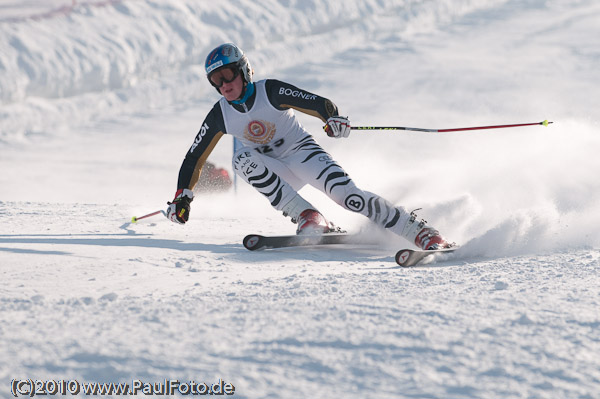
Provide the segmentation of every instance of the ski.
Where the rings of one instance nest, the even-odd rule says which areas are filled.
[[[360,244],[361,239],[358,235],[345,233],[329,233],[321,235],[293,235],[267,236],[256,234],[247,235],[243,240],[243,244],[245,248],[251,251],[266,249],[271,249],[291,247],[300,247],[320,245],[347,244]]]
[[[395,259],[398,264],[403,267],[407,267],[414,266],[418,264],[426,258],[433,255],[443,253],[450,253],[456,251],[460,246],[453,246],[453,247],[434,250],[421,250],[403,249],[397,252],[395,256]]]
[[[247,235],[243,240],[243,246],[250,251],[295,247],[322,246],[340,244],[370,244],[365,242],[365,237],[357,234],[341,233],[327,233],[329,234],[303,235],[281,235],[277,236],[254,234]],[[402,249],[395,254],[395,259],[399,266],[406,267],[415,266],[428,257],[441,253],[449,253],[453,252],[459,248],[459,246],[434,250],[424,250]]]

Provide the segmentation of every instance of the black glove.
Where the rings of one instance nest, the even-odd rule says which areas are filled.
[[[188,221],[189,217],[190,209],[190,204],[192,201],[194,196],[192,191],[188,189],[181,189],[176,192],[175,197],[172,202],[168,202],[169,206],[166,213],[168,219],[175,223],[184,224]]]

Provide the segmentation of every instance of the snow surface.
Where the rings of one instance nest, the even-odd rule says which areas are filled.
[[[598,113],[600,102],[600,3],[594,0],[380,0],[146,1],[0,0],[0,397],[10,397],[10,381],[15,378],[54,379],[107,382],[173,379],[233,383],[238,398],[600,398],[600,133]],[[249,187],[241,186],[234,192],[198,196],[193,203],[190,223],[180,227],[158,216],[130,225],[130,218],[164,208],[174,193],[179,166],[204,117],[218,97],[205,78],[202,65],[208,50],[225,41],[237,42],[249,55],[258,79],[274,77],[331,98],[355,125],[391,125],[444,128],[552,120],[554,125],[442,134],[406,132],[353,132],[348,140],[328,140],[316,118],[299,117],[361,187],[419,212],[448,237],[465,245],[459,253],[423,267],[396,269],[392,254],[407,243],[369,228],[361,217],[342,210],[314,189],[302,192],[339,226],[381,237],[381,246],[247,252],[240,243],[245,233],[290,234],[295,228]],[[230,170],[231,139],[223,138],[209,160]]]

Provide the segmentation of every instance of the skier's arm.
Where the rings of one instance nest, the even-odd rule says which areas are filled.
[[[276,80],[266,80],[265,86],[270,103],[276,108],[282,110],[292,108],[306,114],[320,118],[325,123],[331,116],[338,116],[338,108],[331,100],[298,88],[290,84]]]
[[[225,131],[224,123],[219,103],[217,103],[209,113],[203,123],[184,159],[179,172],[177,188],[179,190],[186,189],[193,190],[198,181],[205,163],[208,157]]]
[[[292,108],[309,115],[320,118],[325,124],[324,129],[328,136],[337,138],[348,137],[351,130],[349,121],[347,117],[339,116],[338,108],[331,100],[298,88],[287,83],[276,80],[267,80],[265,86],[269,100],[274,107],[281,110]]]
[[[219,140],[225,132],[224,122],[219,104],[217,103],[209,113],[203,123],[184,159],[179,172],[176,194],[172,202],[170,202],[167,211],[167,218],[172,221],[183,224],[188,221],[190,209],[190,204],[194,196],[192,191],[198,181],[205,163],[209,155]]]

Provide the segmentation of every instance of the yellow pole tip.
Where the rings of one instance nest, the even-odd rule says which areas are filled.
[[[132,223],[136,223],[137,221],[137,217],[133,216],[131,220]]]
[[[542,123],[543,125],[547,127],[549,123],[548,120],[544,120]]]

